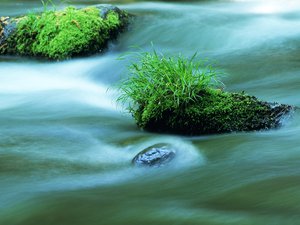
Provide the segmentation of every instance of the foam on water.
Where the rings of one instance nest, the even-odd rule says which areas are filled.
[[[89,76],[89,71],[95,66],[105,63],[106,59],[103,60],[99,59],[80,60],[51,64],[31,64],[3,63],[0,64],[0,85],[1,103],[0,108],[3,109],[23,104],[28,102],[36,105],[47,102],[48,106],[52,103],[58,104],[56,103],[64,104],[69,102],[90,105],[90,106],[103,108],[107,110],[116,110],[116,105],[113,98],[113,91],[108,92],[108,87],[100,82],[96,83]]]
[[[254,47],[268,45],[276,45],[286,38],[299,37],[300,31],[294,28],[300,25],[300,21],[285,16],[291,14],[299,14],[300,5],[299,1],[249,1],[241,3],[234,1],[220,1],[208,4],[200,2],[195,4],[165,3],[138,3],[125,6],[125,9],[131,10],[135,12],[147,12],[152,19],[151,20],[141,17],[137,24],[144,29],[137,30],[136,36],[132,39],[128,41],[128,46],[133,45],[143,45],[152,41],[157,45],[167,51],[170,49],[180,52],[183,50],[193,52],[197,51],[202,54],[228,54],[243,50],[247,51]],[[175,43],[181,43],[184,47],[179,45],[176,48]],[[160,33],[158,37],[155,32]],[[171,33],[177,35],[168,35]]]

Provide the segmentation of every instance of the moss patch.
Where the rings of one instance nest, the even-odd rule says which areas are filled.
[[[202,92],[197,100],[181,106],[176,110],[170,109],[163,112],[160,118],[152,118],[141,123],[141,116],[143,109],[141,108],[136,112],[135,117],[139,124],[143,124],[143,128],[147,130],[190,135],[219,133],[223,133],[237,131],[251,131],[275,128],[281,125],[282,116],[288,114],[292,109],[292,107],[287,105],[271,104],[266,102],[260,101],[255,97],[247,95],[243,93],[230,93],[212,89],[209,89]]]
[[[17,20],[17,30],[7,41],[8,46],[5,53],[33,56],[37,56],[46,57],[52,59],[65,59],[73,57],[73,56],[90,54],[98,52],[105,48],[109,40],[115,38],[116,34],[127,24],[125,13],[122,12],[122,19],[120,18],[120,14],[110,9],[105,18],[100,17],[101,9],[94,7],[90,7],[82,9],[77,9],[73,7],[68,7],[61,11],[47,11],[39,15],[32,14],[22,17]]]

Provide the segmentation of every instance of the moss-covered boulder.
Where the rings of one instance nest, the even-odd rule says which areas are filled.
[[[125,103],[127,109],[134,117],[138,126],[143,129],[150,131],[159,132],[192,135],[222,133],[240,131],[253,131],[269,129],[278,127],[282,124],[283,118],[293,111],[293,107],[288,105],[264,102],[259,100],[255,97],[242,93],[231,93],[223,91],[223,86],[218,77],[218,71],[212,66],[197,60],[194,56],[190,59],[180,55],[176,57],[166,56],[153,52],[137,53],[137,62],[132,63],[129,67],[130,75],[120,83],[120,96],[118,100]]]
[[[28,56],[43,57],[58,60],[67,59],[73,57],[93,54],[101,51],[107,47],[108,41],[115,39],[120,32],[124,30],[128,23],[129,17],[128,13],[117,8],[117,7],[100,5],[79,9],[72,7],[68,7],[60,11],[46,11],[40,14],[31,14],[17,18],[1,17],[0,22],[0,54],[21,55]]]
[[[243,93],[232,93],[220,91],[220,90],[209,89],[199,94],[197,101],[192,101],[183,105],[180,105],[178,109],[168,109],[161,113],[160,117],[152,117],[145,121],[142,120],[143,110],[143,106],[138,109],[134,115],[137,120],[138,125],[149,131],[168,133],[174,133],[188,135],[210,134],[240,131],[255,131],[276,128],[281,126],[284,118],[290,114],[293,109],[293,107],[289,105],[274,103],[270,103],[258,100],[256,97],[247,95]]]

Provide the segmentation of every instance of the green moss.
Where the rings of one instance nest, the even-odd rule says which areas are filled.
[[[149,130],[185,134],[199,134],[222,133],[236,131],[249,131],[273,128],[279,125],[279,121],[277,110],[287,110],[286,106],[283,105],[275,107],[268,103],[260,101],[254,97],[246,95],[242,93],[230,93],[212,89],[209,89],[202,92],[198,100],[180,107],[180,110],[166,110],[160,118],[152,118],[146,122],[144,128]]]
[[[92,7],[81,9],[76,9],[73,7],[68,7],[62,11],[47,11],[39,15],[31,14],[19,19],[17,25],[17,30],[13,36],[8,40],[10,51],[21,55],[38,56],[46,57],[52,59],[64,59],[79,55],[84,55],[101,51],[106,45],[108,40],[112,39],[117,32],[123,27],[125,22],[120,19],[118,13],[110,10],[105,18],[100,18],[100,8]]]

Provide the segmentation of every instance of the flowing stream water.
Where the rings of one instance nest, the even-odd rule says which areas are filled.
[[[155,2],[135,1],[108,1],[136,15],[129,31],[121,35],[117,42],[111,43],[108,50],[103,54],[61,62],[49,62],[25,58],[0,56],[0,225],[126,225],[166,224],[224,225],[296,225],[300,224],[300,120],[298,111],[279,129],[266,131],[190,137],[149,133],[138,129],[132,117],[116,104],[116,85],[121,78],[126,76],[127,61],[116,60],[120,55],[132,50],[129,46],[138,46],[144,50],[150,50],[152,41],[157,50],[170,54],[182,54],[190,56],[197,51],[201,57],[212,59],[227,75],[222,79],[228,91],[243,91],[267,101],[284,103],[300,106],[300,1],[232,1]],[[138,152],[151,145],[160,142],[175,144],[180,149],[176,160],[166,167],[151,169],[132,168],[131,160]],[[43,9],[39,1],[19,0],[0,0],[0,15],[14,16]],[[77,6],[86,6],[102,3],[102,1],[82,0],[69,2]]]

